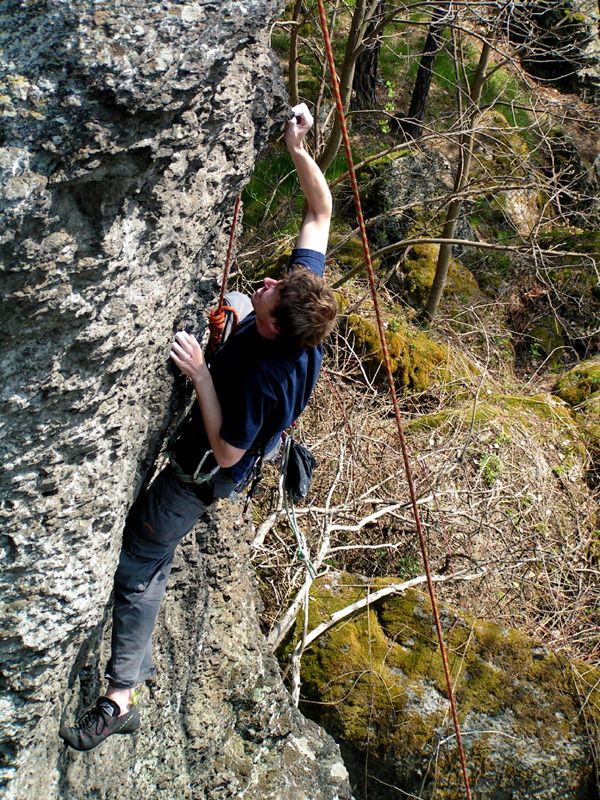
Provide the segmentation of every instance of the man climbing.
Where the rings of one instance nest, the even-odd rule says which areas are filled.
[[[302,143],[314,120],[304,103],[292,109],[293,114],[284,135],[308,206],[288,272],[279,280],[268,278],[250,299],[234,291],[226,298],[239,314],[240,322],[207,365],[197,339],[184,331],[177,333],[169,356],[193,382],[197,399],[171,451],[171,462],[132,507],[126,522],[121,555],[114,582],[112,650],[106,673],[108,689],[74,726],[62,726],[59,733],[68,745],[79,750],[91,750],[112,734],[133,733],[141,724],[135,702],[136,686],[152,676],[152,632],[169,575],[176,546],[216,498],[233,497],[245,484],[257,458],[277,448],[281,432],[297,418],[310,398],[322,361],[322,342],[333,327],[338,307],[333,293],[322,280],[331,216],[331,196],[324,176]]]

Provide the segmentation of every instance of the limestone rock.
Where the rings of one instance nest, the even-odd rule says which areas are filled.
[[[158,677],[140,694],[141,729],[133,736],[109,739],[103,746],[85,755],[67,749],[59,758],[59,796],[71,800],[91,800],[97,796],[125,800],[141,797],[217,799],[242,797],[255,800],[288,798],[294,800],[349,798],[347,775],[336,745],[321,728],[305,719],[293,706],[280,678],[277,662],[268,651],[257,622],[254,579],[249,565],[248,526],[240,523],[241,509],[223,501],[183,544],[177,554],[164,606],[155,629],[155,660]],[[106,652],[91,651],[75,683],[75,691],[65,713],[68,717],[82,710],[97,694]]]
[[[72,762],[61,760],[56,736],[65,698],[101,639],[124,519],[131,502],[148,477],[174,413],[185,399],[185,380],[175,374],[168,357],[173,332],[182,327],[197,332],[221,269],[234,202],[274,128],[287,117],[287,101],[267,35],[284,4],[265,0],[234,2],[115,0],[111,2],[5,2],[1,5],[3,138],[0,147],[1,370],[0,473],[2,533],[0,688],[0,776],[10,798],[145,796],[133,784],[156,781],[157,790],[170,797],[204,796],[184,778],[194,748],[187,743],[196,717],[188,697],[184,722],[178,711],[183,700],[177,685],[163,696],[164,716],[143,723],[182,745],[168,748],[164,771],[151,739],[131,744],[107,743],[103,753]],[[280,760],[269,761],[267,744],[241,755],[243,735],[237,741],[239,775],[256,776],[250,761],[275,764],[278,781],[291,746],[316,752],[331,745],[312,729],[304,734],[294,714],[285,710],[280,734],[271,721],[281,694],[271,665],[263,673],[276,683],[262,688],[265,696],[247,700],[251,708],[260,707]],[[289,777],[288,796],[301,797],[300,778]],[[214,781],[206,796],[229,796]],[[110,774],[132,778],[120,791]],[[268,796],[268,770],[263,767],[263,796]],[[226,758],[218,747],[217,738],[210,759]],[[236,783],[215,766],[224,786]],[[251,724],[259,728],[263,719],[250,713]],[[187,669],[197,669],[196,650]],[[214,698],[213,716],[218,716],[220,700]]]
[[[430,202],[432,198],[445,195],[452,190],[454,176],[452,166],[445,156],[434,150],[422,152],[402,152],[395,157],[374,162],[363,169],[363,177],[370,179],[364,195],[365,215],[374,216],[383,212],[394,213],[372,226],[380,247],[417,235],[431,233],[431,222],[423,217],[422,203]],[[465,217],[461,214],[456,231],[456,238],[473,239],[474,234]],[[457,246],[455,256],[461,258],[462,250]]]

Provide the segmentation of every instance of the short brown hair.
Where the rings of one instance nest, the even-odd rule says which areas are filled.
[[[302,265],[293,264],[290,272],[283,274],[279,287],[279,295],[277,304],[273,312],[279,327],[279,335],[290,340],[298,347],[303,348],[317,345],[330,333],[334,326],[338,310],[337,299],[332,289],[326,286],[322,278]]]

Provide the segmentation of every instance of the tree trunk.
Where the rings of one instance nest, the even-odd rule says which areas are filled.
[[[380,38],[376,37],[371,45],[365,47],[359,55],[356,61],[353,83],[353,95],[351,103],[351,107],[356,110],[368,110],[377,108],[377,77],[380,46]],[[376,32],[377,20],[372,20],[367,27],[366,32],[367,38]],[[378,16],[382,15],[385,10],[385,0],[381,1]]]
[[[295,107],[299,102],[298,79],[298,53],[297,44],[299,28],[299,18],[302,5],[302,0],[296,0],[292,15],[292,22],[298,23],[292,26],[290,37],[289,62],[289,89],[290,105]]]
[[[344,59],[339,77],[339,86],[342,104],[345,113],[348,111],[352,94],[352,87],[356,61],[363,48],[363,42],[368,24],[380,6],[381,0],[356,0],[355,8],[345,50]],[[342,139],[341,126],[337,115],[330,135],[324,150],[317,161],[323,173],[333,161],[339,149]]]
[[[483,47],[478,65],[470,92],[470,102],[472,111],[469,115],[467,132],[460,137],[459,144],[459,160],[455,177],[454,190],[456,194],[460,193],[467,183],[474,142],[473,126],[476,117],[479,113],[479,103],[485,78],[485,74],[491,53],[491,46],[486,42]],[[434,279],[430,292],[424,316],[428,321],[432,320],[440,300],[447,276],[450,258],[452,253],[452,244],[441,244]],[[450,203],[442,235],[443,239],[453,239],[462,204],[462,201],[458,197]]]
[[[423,50],[414,86],[407,119],[402,121],[402,129],[415,139],[420,137],[426,104],[431,84],[433,71],[437,55],[441,47],[443,29],[446,23],[439,21],[444,19],[450,7],[450,2],[436,7],[433,12],[430,26]]]

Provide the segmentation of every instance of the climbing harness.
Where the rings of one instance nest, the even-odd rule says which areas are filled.
[[[197,485],[201,485],[209,481],[219,471],[220,467],[218,463],[212,469],[207,472],[202,472],[202,467],[209,456],[214,454],[212,449],[208,449],[203,455],[195,471],[191,474],[185,473],[176,461],[172,451],[168,451],[169,460],[171,467],[179,480],[185,483],[193,483]]]
[[[381,312],[379,306],[377,291],[356,176],[336,70],[323,0],[317,0],[323,37],[331,78],[336,107],[346,155],[358,221],[365,258],[367,274],[376,316],[383,357],[403,458],[412,507],[421,550],[440,649],[456,736],[460,761],[467,798],[472,800],[464,751],[441,624],[433,584],[429,562],[408,455],[408,450],[402,424]]]

